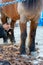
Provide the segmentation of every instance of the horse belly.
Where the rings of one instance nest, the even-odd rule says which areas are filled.
[[[17,11],[17,4],[11,4],[13,5],[9,5],[2,7],[2,10],[4,14],[14,20],[16,20],[20,18],[20,17]],[[8,0],[3,0],[3,2],[6,2],[10,0]],[[11,1],[12,1],[13,0],[11,0]]]
[[[24,16],[29,17],[29,19],[34,17],[35,16],[40,15],[40,14],[42,10],[42,7],[43,3],[42,5],[43,1],[41,0],[26,0],[26,2],[20,3],[18,3],[18,13],[21,15],[26,15]]]

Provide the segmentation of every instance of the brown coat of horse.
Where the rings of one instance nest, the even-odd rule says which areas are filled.
[[[14,33],[13,33],[15,22],[16,24],[16,19],[17,21],[20,17],[17,11],[17,3],[15,4],[9,5],[2,7],[1,14],[1,19],[3,24],[6,23],[8,18],[11,18],[11,24],[10,22],[12,30],[11,31],[12,35],[9,35],[11,42],[15,42],[14,37]],[[8,2],[13,0],[2,0],[2,2]]]

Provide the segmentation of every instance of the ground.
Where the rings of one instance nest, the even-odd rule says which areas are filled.
[[[20,54],[19,50],[19,46],[15,45],[7,44],[9,45],[0,45],[0,60],[5,60],[9,61],[11,65],[43,65],[43,58],[42,57],[34,58],[29,57],[29,55],[28,55],[25,57],[20,55],[19,52]]]

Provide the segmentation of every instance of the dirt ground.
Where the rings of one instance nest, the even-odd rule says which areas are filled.
[[[19,51],[19,47],[17,45],[13,45],[9,44],[7,45],[0,45],[0,60],[5,60],[9,61],[11,65],[43,65],[43,58],[40,57],[36,58],[32,58],[28,56],[26,57],[27,56],[24,57],[19,54],[20,52]]]

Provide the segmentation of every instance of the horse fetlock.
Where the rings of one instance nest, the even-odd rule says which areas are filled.
[[[15,39],[15,38],[11,37],[10,40],[13,44],[14,43],[16,42]]]

